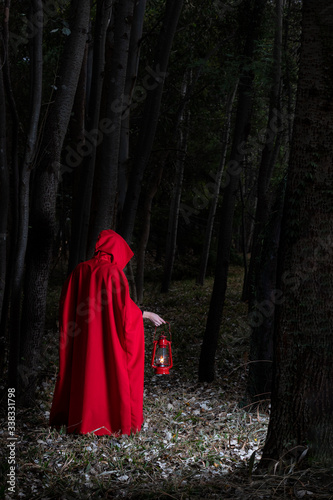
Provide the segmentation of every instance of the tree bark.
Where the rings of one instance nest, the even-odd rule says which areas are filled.
[[[15,268],[15,261],[14,257],[18,235],[18,209],[19,187],[18,149],[19,127],[19,118],[11,83],[9,44],[9,22],[11,15],[11,4],[10,0],[5,0],[4,5],[3,33],[2,37],[4,58],[3,65],[3,78],[6,96],[8,104],[8,114],[11,125],[11,150],[7,152],[10,159],[11,168],[10,179],[10,191],[11,195],[10,200],[10,221],[8,246],[10,250],[8,258],[5,287],[4,300],[1,319],[1,331],[3,336],[6,333],[11,290],[11,285]]]
[[[81,152],[74,163],[79,173],[78,192],[79,194],[74,201],[71,234],[72,234],[71,241],[69,263],[69,273],[80,262],[86,260],[87,256],[87,245],[89,224],[97,147],[102,139],[102,133],[99,125],[102,90],[104,78],[105,56],[105,46],[107,29],[110,20],[113,0],[98,0],[97,7],[93,47],[93,61],[91,87],[90,86],[88,109],[86,120],[86,129],[85,140],[79,145]],[[70,162],[70,155],[68,159]]]
[[[6,138],[6,115],[5,94],[2,67],[2,57],[0,57],[0,319],[2,315],[2,309],[4,301],[6,277],[7,271],[7,237],[9,196],[9,175],[7,161]],[[0,371],[1,375],[4,362],[5,346],[5,342],[6,338],[5,331],[1,331],[0,340]]]
[[[248,1],[241,4],[240,8],[243,15],[244,30],[246,34],[244,50],[244,56],[248,63],[246,67],[242,66],[238,90],[238,102],[233,141],[229,163],[226,171],[227,177],[227,183],[224,192],[221,210],[221,218],[219,232],[218,249],[214,283],[203,341],[201,348],[199,364],[199,380],[209,382],[213,381],[215,377],[215,354],[217,348],[226,292],[232,234],[233,219],[237,192],[239,187],[239,182],[244,156],[244,149],[250,129],[250,121],[252,102],[252,88],[254,76],[249,64],[253,59],[255,41],[259,35],[265,4],[264,0]]]
[[[333,427],[333,305],[332,301],[333,283],[333,265],[332,252],[333,230],[332,194],[333,176],[332,160],[333,152],[333,109],[332,102],[333,74],[333,20],[332,9],[325,0],[303,0],[302,36],[299,77],[294,126],[287,183],[285,206],[282,223],[279,263],[279,288],[281,305],[278,309],[274,342],[275,350],[271,414],[267,437],[260,466],[284,466],[307,451],[308,460],[326,467],[333,467]]]
[[[121,128],[119,154],[118,203],[118,220],[120,220],[125,200],[127,187],[129,152],[130,124],[130,118],[131,108],[137,105],[136,101],[133,104],[133,94],[137,79],[140,56],[140,51],[146,0],[137,0],[135,4],[134,11],[133,21],[130,40],[128,61],[126,75],[125,90],[124,94],[126,99]]]
[[[20,375],[19,396],[19,403],[26,406],[34,404],[37,376],[37,371],[44,328],[47,286],[52,253],[55,230],[56,197],[60,170],[60,155],[72,108],[83,59],[88,33],[90,10],[90,0],[74,0],[71,5],[70,27],[71,31],[64,48],[55,97],[47,115],[37,163],[32,200],[31,213],[31,230],[29,238],[22,321],[22,341],[18,371]]]
[[[41,109],[42,95],[43,55],[42,47],[43,37],[43,9],[42,0],[33,0],[31,6],[31,10],[28,17],[33,20],[35,28],[35,32],[30,44],[31,62],[31,93],[30,120],[23,161],[19,173],[18,223],[18,235],[16,243],[12,250],[15,256],[15,263],[11,288],[10,317],[10,347],[8,376],[10,386],[15,386],[17,370],[19,359],[20,337],[20,324],[22,291],[28,236],[30,201],[30,179],[36,153],[38,134],[38,129]]]
[[[274,161],[276,157],[274,154],[276,143],[280,144],[280,134],[282,121],[281,116],[280,94],[282,51],[282,34],[283,12],[283,0],[276,0],[276,16],[275,37],[273,51],[273,56],[272,81],[266,130],[264,147],[261,154],[261,160],[259,168],[257,187],[257,201],[253,239],[248,277],[248,282],[245,286],[245,294],[243,294],[243,300],[250,300],[250,311],[254,299],[252,290],[256,289],[254,285],[257,274],[260,270],[259,263],[260,247],[262,239],[260,236],[268,220],[271,207],[271,199],[270,182],[275,165]]]
[[[248,409],[254,409],[258,403],[263,407],[267,407],[271,394],[273,351],[273,340],[275,309],[280,300],[276,295],[276,283],[277,261],[283,205],[284,199],[285,182],[283,179],[279,190],[263,235],[263,242],[258,264],[260,267],[256,281],[256,297],[248,316],[248,324],[252,328],[250,345],[249,368],[246,391],[246,405]]]
[[[182,8],[183,0],[166,0],[165,16],[157,44],[157,48],[155,54],[151,80],[148,85],[151,89],[148,94],[145,103],[144,112],[138,138],[136,150],[134,156],[134,164],[129,181],[120,228],[120,233],[129,244],[131,242],[134,225],[143,176],[146,167],[150,156],[157,127],[165,78],[173,40]]]
[[[108,125],[105,130],[100,161],[96,166],[94,182],[93,195],[95,202],[95,209],[91,215],[89,238],[89,254],[91,253],[100,231],[109,228],[115,228],[117,196],[119,157],[120,135],[123,113],[126,104],[124,100],[125,83],[132,21],[133,22],[134,0],[120,0],[113,5],[113,30],[109,32],[111,48],[111,55],[109,77],[105,83],[107,94],[106,116],[105,120]]]
[[[271,234],[266,230],[271,211],[272,197],[270,186],[270,181],[274,170],[276,158],[275,150],[280,148],[282,127],[280,99],[282,46],[283,0],[276,0],[276,17],[275,38],[273,50],[273,61],[272,82],[264,147],[262,153],[258,176],[257,193],[257,202],[251,256],[248,275],[245,281],[245,296],[243,300],[248,300],[250,316],[256,310],[257,304],[270,304],[269,310],[262,316],[260,311],[256,314],[263,319],[257,328],[252,325],[251,344],[251,351],[247,391],[248,397],[261,400],[264,393],[266,398],[270,396],[271,374],[273,350],[274,303],[271,302],[271,294],[276,285],[276,251],[272,250],[278,243],[276,230]],[[264,240],[266,245],[266,256],[262,247]],[[270,244],[266,244],[269,237]],[[278,227],[281,222],[277,221]]]

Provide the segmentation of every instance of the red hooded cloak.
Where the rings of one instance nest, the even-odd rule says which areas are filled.
[[[123,238],[112,230],[106,230],[101,232],[97,241],[93,258],[78,265],[65,282],[60,299],[60,324],[59,369],[50,416],[50,425],[57,427],[65,425],[68,433],[121,434],[129,434],[140,430],[143,422],[144,345],[142,312],[130,298],[128,283],[123,270],[134,254]]]

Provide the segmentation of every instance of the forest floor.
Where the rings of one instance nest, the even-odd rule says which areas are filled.
[[[220,342],[216,360],[216,380],[210,384],[198,383],[197,373],[200,349],[213,281],[209,278],[202,288],[190,280],[173,282],[168,294],[160,295],[158,285],[147,282],[144,307],[156,312],[170,322],[174,363],[169,376],[156,376],[150,366],[154,329],[146,323],[146,357],[144,403],[145,422],[139,434],[119,438],[66,435],[63,428],[60,432],[49,428],[48,420],[57,369],[58,355],[57,308],[60,286],[56,286],[50,295],[48,317],[37,405],[34,410],[16,410],[15,472],[15,493],[10,493],[7,482],[9,450],[6,415],[2,404],[0,438],[3,485],[0,489],[0,496],[5,498],[52,499],[126,498],[131,499],[242,499],[317,498],[326,499],[333,498],[332,472],[313,469],[299,469],[296,464],[291,464],[281,473],[261,475],[255,470],[265,440],[269,416],[263,406],[252,413],[242,406],[245,390],[249,344],[249,331],[243,326],[246,319],[246,305],[240,301],[242,282],[242,268],[231,267]]]

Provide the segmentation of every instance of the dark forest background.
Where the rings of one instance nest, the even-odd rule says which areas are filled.
[[[244,266],[244,282],[240,300],[248,305],[248,320],[244,328],[251,327],[249,368],[245,402],[250,408],[272,395],[272,419],[262,463],[281,457],[289,447],[311,448],[311,457],[326,464],[332,462],[332,304],[332,269],[333,37],[333,9],[323,0],[231,0],[225,3],[218,0],[101,0],[2,1],[0,81],[0,204],[0,255],[1,371],[22,407],[34,406],[48,295],[55,268],[63,281],[77,263],[91,257],[99,231],[112,227],[125,238],[136,254],[135,265],[126,270],[135,302],[144,304],[145,280],[153,281],[162,294],[170,294],[172,279],[193,279],[199,288],[210,275],[214,281],[201,348],[198,381],[211,383],[215,377],[215,364],[230,263]]]

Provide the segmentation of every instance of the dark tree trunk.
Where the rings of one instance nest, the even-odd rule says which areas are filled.
[[[132,106],[136,106],[137,102],[133,102],[133,94],[137,79],[140,56],[140,51],[146,0],[137,0],[135,4],[129,49],[128,63],[127,66],[125,88],[125,97],[126,99],[122,121],[121,129],[119,155],[118,202],[118,218],[120,221],[125,199],[127,188],[129,149],[130,127],[130,114]]]
[[[2,309],[4,302],[5,287],[7,270],[7,240],[8,216],[9,194],[9,175],[7,162],[6,139],[6,115],[5,94],[2,67],[2,57],[0,57],[0,319],[2,314]],[[5,344],[6,336],[5,331],[1,331],[0,338],[0,373],[1,375],[4,362]]]
[[[291,52],[295,50],[293,43],[291,41],[291,48],[288,46],[289,44],[291,29],[293,22],[293,14],[294,4],[292,0],[286,0],[285,7],[286,13],[284,19],[284,36],[283,34],[284,42],[283,50],[284,60],[284,65],[283,84],[285,88],[285,92],[287,97],[287,106],[288,116],[292,116],[294,109],[294,96],[291,69],[293,65],[293,55]],[[292,138],[293,120],[290,119],[288,123],[288,132],[286,135],[286,143],[288,146],[291,144]],[[286,151],[289,152],[289,146]],[[289,158],[288,155],[287,162]]]
[[[145,201],[142,218],[143,220],[143,226],[141,232],[141,237],[136,254],[137,260],[136,283],[136,291],[138,303],[142,304],[143,300],[144,282],[144,277],[145,255],[150,233],[150,227],[152,203],[161,181],[164,165],[164,161],[157,169],[152,180],[150,188],[145,197]]]
[[[221,218],[219,231],[218,250],[214,283],[204,337],[201,348],[199,366],[199,381],[213,382],[215,375],[215,355],[218,342],[226,291],[232,236],[233,219],[237,192],[239,187],[239,182],[244,156],[244,149],[250,129],[250,122],[252,102],[252,95],[253,73],[248,64],[246,68],[241,68],[238,92],[238,102],[233,141],[229,165],[226,171],[227,183],[224,192],[221,210]],[[241,4],[240,9],[244,25],[239,28],[246,33],[244,54],[246,61],[253,61],[254,43],[259,35],[265,4],[265,0],[250,0]]]
[[[151,88],[146,98],[144,112],[139,134],[136,150],[134,156],[134,164],[129,181],[120,228],[120,232],[127,242],[131,242],[143,175],[150,156],[157,127],[164,83],[173,40],[182,8],[183,0],[166,0],[165,17],[157,43],[157,49],[155,54],[151,81],[148,82],[148,88]]]
[[[43,37],[42,29],[43,23],[43,9],[42,0],[34,0],[28,17],[34,19],[35,27],[35,34],[31,41],[30,53],[31,63],[31,93],[30,120],[24,156],[19,175],[18,235],[15,247],[12,250],[15,256],[15,264],[11,286],[10,321],[10,344],[9,367],[8,376],[10,385],[15,388],[16,382],[17,367],[19,360],[20,336],[20,325],[22,290],[28,237],[29,219],[30,178],[35,158],[38,135],[38,128],[41,108],[42,96],[42,85],[43,63],[42,45]]]
[[[246,407],[254,409],[258,402],[265,408],[270,400],[272,376],[273,350],[273,341],[275,308],[280,302],[281,297],[276,291],[276,282],[277,260],[284,195],[284,181],[283,181],[278,192],[276,201],[272,208],[269,221],[267,221],[265,232],[263,234],[263,243],[259,260],[260,269],[257,276],[256,283],[256,297],[248,317],[248,324],[252,328],[250,346],[249,368],[246,392]]]
[[[46,297],[55,230],[56,197],[60,170],[60,156],[65,134],[68,126],[83,59],[88,33],[90,10],[90,0],[79,1],[72,1],[70,23],[71,33],[65,45],[57,83],[57,89],[54,101],[49,110],[46,120],[37,163],[32,200],[31,215],[31,227],[29,239],[22,320],[22,343],[20,353],[21,358],[18,370],[20,375],[19,396],[20,403],[24,405],[30,405],[34,403],[37,378],[37,369],[40,356],[41,343],[44,333]]]
[[[103,139],[99,125],[102,90],[104,78],[105,56],[105,45],[107,29],[111,15],[112,0],[98,0],[94,35],[93,50],[93,63],[91,84],[89,94],[89,99],[88,110],[86,120],[86,132],[84,142],[79,145],[80,153],[74,161],[74,167],[78,169],[79,179],[77,190],[79,194],[74,200],[71,245],[70,249],[69,272],[81,261],[87,260],[87,243],[93,184],[97,147]]]
[[[241,242],[241,249],[243,257],[244,272],[244,276],[246,277],[248,272],[247,256],[246,247],[246,231],[245,214],[245,210],[246,210],[244,198],[243,185],[240,178],[240,183],[239,188],[241,204],[241,226],[240,230],[241,234],[240,238]]]
[[[310,463],[317,463],[325,467],[333,467],[333,335],[333,261],[332,257],[333,223],[332,196],[333,174],[332,162],[333,150],[333,102],[332,98],[333,78],[333,24],[332,9],[325,0],[303,0],[302,36],[298,90],[284,211],[281,232],[281,244],[279,252],[279,288],[282,304],[277,311],[274,345],[275,349],[271,414],[267,437],[260,466],[279,466],[284,470],[287,463],[296,459],[307,450]]]
[[[7,244],[9,251],[5,286],[4,301],[2,309],[1,324],[1,334],[5,335],[7,324],[12,281],[15,268],[15,259],[14,257],[18,235],[18,209],[19,187],[18,153],[19,123],[19,119],[11,83],[10,66],[9,41],[9,22],[11,15],[11,4],[10,0],[5,0],[4,5],[4,9],[3,30],[2,35],[4,59],[3,64],[3,78],[6,96],[8,104],[8,109],[11,125],[11,150],[7,152],[11,166],[10,183],[10,203],[9,240]]]
[[[222,147],[221,158],[218,170],[215,177],[214,190],[210,207],[206,228],[204,243],[197,280],[197,284],[203,285],[205,279],[209,256],[210,247],[216,211],[219,197],[221,182],[225,164],[230,134],[231,117],[234,99],[237,91],[238,80],[233,90],[228,97],[226,106],[225,119],[222,136]]]
[[[170,206],[169,218],[167,236],[165,262],[164,272],[161,289],[162,293],[168,292],[170,286],[175,257],[176,252],[180,204],[182,189],[187,146],[189,123],[189,112],[186,106],[183,106],[178,119],[177,130],[178,139],[177,140],[177,152],[175,166],[175,171],[174,190],[172,194]],[[182,88],[182,96],[184,101],[187,92],[190,78],[187,71],[184,76]]]
[[[243,300],[249,300],[250,308],[250,312],[252,308],[254,299],[253,292],[255,289],[255,281],[257,274],[260,270],[259,262],[261,249],[262,234],[269,217],[271,206],[271,197],[270,182],[275,165],[275,149],[280,147],[281,129],[281,117],[280,94],[282,50],[282,33],[283,11],[283,4],[282,0],[276,0],[276,17],[275,38],[273,50],[273,58],[274,64],[272,70],[272,82],[270,94],[269,108],[264,147],[261,156],[261,160],[259,168],[257,187],[257,201],[251,258],[249,268],[248,278],[243,296]]]
[[[88,43],[86,46],[79,78],[70,119],[67,133],[70,142],[75,148],[75,144],[85,140],[85,122],[86,110],[87,88],[87,71],[88,49]],[[77,173],[78,169],[74,169],[74,178]]]
[[[86,145],[86,138],[85,125],[88,77],[88,60],[89,48],[87,43],[84,55],[79,79],[68,129],[67,136],[69,140],[69,144],[67,147],[73,150],[79,145]],[[75,248],[79,250],[77,246],[80,243],[79,238],[81,226],[80,221],[81,214],[76,214],[76,209],[82,198],[82,193],[81,189],[84,182],[82,179],[82,171],[80,166],[75,168],[71,177],[72,205],[72,218],[69,231],[70,245],[68,268],[68,275],[73,268],[72,258],[75,252],[71,252],[71,248]],[[66,253],[66,241],[68,237],[66,226],[67,212],[62,210],[59,220],[58,238],[59,242],[58,245],[62,248],[62,252]],[[77,263],[79,262],[75,262],[74,268]],[[74,215],[77,217],[74,220]]]
[[[275,39],[273,51],[274,68],[273,68],[268,117],[264,147],[262,153],[258,176],[256,213],[249,271],[245,283],[245,295],[242,300],[248,299],[250,317],[252,313],[263,320],[257,326],[252,324],[251,347],[249,373],[247,388],[247,394],[251,401],[265,399],[270,397],[273,349],[274,302],[271,301],[271,295],[276,287],[276,251],[278,242],[277,231],[273,229],[273,234],[268,234],[267,226],[271,211],[271,196],[270,182],[275,165],[276,153],[280,148],[282,129],[280,98],[281,67],[282,53],[282,36],[283,4],[282,0],[276,0],[276,16]],[[265,304],[270,311],[257,311],[258,306]],[[276,222],[279,229],[280,222],[278,215]],[[263,241],[266,245],[266,249],[262,248]]]
[[[113,5],[112,28],[109,33],[109,41],[111,48],[110,70],[105,83],[107,95],[106,111],[104,137],[101,147],[101,157],[96,166],[93,193],[95,210],[91,213],[88,248],[91,254],[100,231],[109,228],[115,228],[117,199],[119,157],[120,135],[123,113],[126,106],[124,96],[129,46],[134,7],[134,0],[119,0]]]

